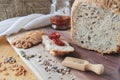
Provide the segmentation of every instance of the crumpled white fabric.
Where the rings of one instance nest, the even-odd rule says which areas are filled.
[[[0,22],[0,37],[4,35],[8,35],[6,36],[13,34],[13,33],[17,33],[22,29],[28,30],[42,27],[46,26],[50,24],[51,24],[50,19],[50,17],[55,15],[64,14],[64,11],[62,11],[67,9],[68,8],[64,8],[62,9],[57,11],[56,13],[52,14],[46,14],[48,15],[40,14],[31,14],[27,16],[19,17],[17,17],[5,20]]]

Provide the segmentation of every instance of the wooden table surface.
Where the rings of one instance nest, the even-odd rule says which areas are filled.
[[[106,55],[102,55],[94,51],[91,51],[81,48],[74,44],[70,37],[70,33],[67,31],[59,31],[61,34],[62,38],[69,42],[75,49],[74,53],[66,56],[70,56],[75,57],[87,60],[92,63],[96,63],[97,64],[99,63],[104,65],[105,69],[104,74],[100,76],[95,74],[92,72],[84,72],[72,69],[71,72],[73,74],[79,79],[77,80],[120,80],[120,54]],[[27,70],[28,71],[26,76],[24,77],[19,77],[15,78],[14,76],[10,77],[12,76],[3,76],[6,78],[10,78],[6,80],[22,80],[26,79],[29,80],[27,79],[32,80],[37,80],[36,78],[26,66],[22,61],[16,54],[14,51],[7,42],[6,40],[5,42],[5,38],[1,38],[3,39],[0,39],[0,55],[1,53],[0,57],[1,59],[0,62],[4,57],[9,56],[13,56],[18,60],[20,64],[24,65]],[[43,28],[42,30],[46,32],[48,34],[49,34],[56,30],[54,30],[48,27],[49,28]],[[57,58],[58,61],[60,61],[64,59],[64,57],[61,57]],[[3,58],[1,58],[2,57],[3,55]],[[1,73],[0,76],[1,77]],[[0,79],[1,80],[1,78]]]
[[[5,75],[5,72],[0,72],[0,80],[26,80],[24,79],[29,80],[37,80],[36,76],[33,74],[31,70],[29,70],[29,69],[22,61],[19,57],[14,50],[9,44],[6,40],[6,39],[7,38],[4,37],[0,38],[0,62],[4,62],[2,61],[7,57],[11,57],[11,56],[15,58],[18,64],[22,65],[23,66],[24,66],[27,71],[26,75],[24,76],[13,76],[15,75],[11,72],[7,72],[11,74],[8,75]]]

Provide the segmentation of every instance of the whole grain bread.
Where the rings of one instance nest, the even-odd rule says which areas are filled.
[[[79,46],[83,48],[89,49],[90,50],[94,50],[100,53],[108,53],[106,54],[115,53],[119,53],[120,51],[120,0],[76,0],[73,5],[72,7],[72,11],[71,16],[72,14],[71,21],[71,35],[74,42]]]
[[[12,43],[15,47],[19,48],[23,48],[26,49],[36,45],[40,43],[41,41],[42,43],[42,35],[45,33],[43,31],[37,30],[31,30],[33,31],[29,31],[24,34],[19,36],[14,39]]]
[[[59,56],[60,55],[61,56],[66,54],[70,54],[69,53],[74,51],[74,48],[71,46],[70,46],[68,42],[64,40],[61,41],[65,43],[65,45],[63,46],[59,46],[54,43],[47,35],[43,35],[42,38],[42,42],[44,45],[46,50],[47,50],[54,56]]]

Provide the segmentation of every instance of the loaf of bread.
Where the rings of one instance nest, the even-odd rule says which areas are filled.
[[[74,42],[79,46],[83,48],[90,49],[88,50],[93,50],[103,54],[118,53],[120,52],[120,0],[76,0],[73,5],[72,10],[71,16],[72,14],[71,21],[71,35]]]
[[[42,38],[42,42],[44,45],[46,50],[47,50],[54,56],[59,56],[60,55],[61,56],[66,54],[70,54],[69,53],[74,51],[74,48],[71,46],[70,46],[68,42],[64,40],[61,41],[64,42],[65,45],[63,46],[56,45],[47,35],[43,35]]]

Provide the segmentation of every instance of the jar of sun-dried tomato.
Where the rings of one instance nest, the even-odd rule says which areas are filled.
[[[70,27],[70,7],[69,0],[52,0],[53,4],[51,6],[51,14],[53,14],[57,11],[59,10],[60,13],[55,15],[56,16],[52,16],[50,19],[51,23],[52,23],[52,27],[53,29],[62,30],[69,29]]]
[[[70,27],[70,17],[68,16],[58,15],[54,15],[56,16],[52,16],[50,19],[52,24],[52,28],[55,29],[64,30],[65,29],[69,29]]]

